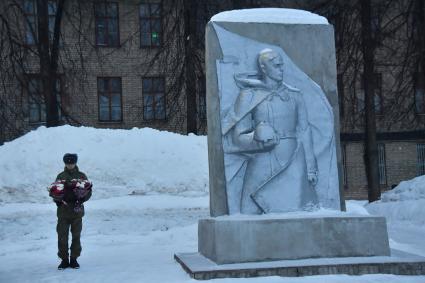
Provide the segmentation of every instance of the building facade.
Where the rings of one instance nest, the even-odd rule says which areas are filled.
[[[345,193],[347,198],[367,198],[367,186],[363,157],[364,107],[362,79],[362,67],[358,34],[360,29],[359,6],[355,1],[293,1],[189,1],[153,0],[79,1],[66,1],[63,12],[55,93],[59,102],[62,123],[103,128],[116,128],[149,127],[187,134],[188,115],[196,115],[197,134],[206,134],[206,110],[204,64],[204,27],[210,16],[221,11],[235,8],[276,6],[309,10],[326,16],[335,27],[338,73],[338,89],[340,104],[341,138]],[[420,43],[424,34],[411,28],[422,21],[417,9],[409,10],[410,5],[421,1],[397,0],[384,9],[380,8],[385,1],[375,1],[372,23],[377,43],[376,49],[375,108],[377,115],[379,166],[381,189],[389,189],[403,180],[425,174],[425,84],[424,71],[414,63],[421,58]],[[1,85],[0,94],[0,143],[9,141],[45,123],[46,110],[39,79],[40,59],[37,55],[37,8],[35,0],[10,0],[1,2],[2,16],[8,21],[1,29],[0,62]],[[49,1],[49,34],[53,35],[57,6],[57,1]],[[188,79],[187,66],[195,70],[197,79]],[[188,44],[188,31],[196,35],[193,45]],[[397,16],[403,12],[409,16],[398,20]],[[195,9],[188,18],[190,8]]]

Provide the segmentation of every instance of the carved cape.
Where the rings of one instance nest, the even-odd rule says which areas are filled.
[[[232,130],[240,121],[250,113],[261,103],[272,95],[274,95],[278,92],[284,95],[288,95],[287,92],[291,92],[299,94],[300,90],[292,87],[284,83],[276,90],[272,91],[267,88],[262,81],[258,79],[257,73],[252,72],[248,73],[241,73],[234,76],[236,82],[240,90],[238,97],[234,105],[225,116],[222,122],[222,133],[225,138],[226,145],[225,156],[226,176],[227,186],[237,190],[241,190],[243,185],[243,177],[245,174],[248,161],[252,154],[240,152],[240,147],[234,144],[232,137]],[[302,98],[297,95],[293,97]]]

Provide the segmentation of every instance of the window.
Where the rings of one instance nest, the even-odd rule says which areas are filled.
[[[0,120],[2,121],[6,121],[6,108],[5,110],[6,106],[4,100],[0,98]],[[0,146],[4,144],[5,138],[5,126],[2,124],[0,124]]]
[[[340,116],[344,116],[344,89],[343,80],[343,76],[342,74],[338,74],[337,77],[337,83],[339,102],[339,108]]]
[[[57,12],[57,2],[55,1],[49,1],[48,4],[48,14],[49,20],[48,24],[49,34],[49,40],[52,41],[53,41],[54,31],[56,14]]]
[[[417,174],[418,176],[423,175],[425,175],[425,143],[420,143],[422,144],[417,144]]]
[[[98,86],[99,116],[99,121],[107,122],[111,122],[122,121],[122,97],[121,78],[98,78],[97,82]]]
[[[30,45],[36,44],[35,43],[35,38],[37,33],[36,22],[36,5],[35,0],[25,0],[24,5],[24,11],[26,20],[25,29],[25,35],[26,43]]]
[[[344,187],[347,187],[348,184],[347,179],[347,172],[346,155],[346,145],[344,144],[345,145],[341,145],[342,164],[342,173],[343,183]]]
[[[142,78],[143,96],[143,114],[144,120],[162,120],[166,119],[165,99],[165,95],[164,78],[157,77],[157,78]]]
[[[374,91],[374,106],[376,115],[383,115],[383,110],[382,89],[382,74],[380,73],[374,73],[373,83]],[[357,101],[357,107],[359,112],[363,112],[365,109],[365,103],[364,98],[358,98]],[[364,79],[362,74],[361,87],[361,89],[364,90]]]
[[[386,160],[385,149],[385,145],[381,143],[378,143],[378,161],[379,177],[379,181],[380,185],[385,185],[387,184],[386,169]]]
[[[46,106],[43,94],[41,85],[41,81],[38,75],[35,75],[30,77],[28,81],[28,85],[27,90],[28,88],[29,110],[29,123],[42,123],[46,122]],[[58,103],[58,111],[59,117],[61,120],[61,80],[60,78],[56,80],[55,89],[55,93]]]
[[[206,110],[207,112],[206,105],[206,92],[205,77],[200,77],[202,78],[198,79],[198,95],[199,93],[198,100],[198,116],[200,120],[206,120]]]
[[[415,83],[414,92],[415,98],[414,96],[415,102],[415,110],[417,114],[425,114],[425,74],[423,73],[416,73],[415,78]]]
[[[374,97],[374,101],[375,113],[378,115],[382,115],[383,113],[382,100],[382,96],[381,98],[380,92],[379,94],[375,94]]]
[[[96,44],[97,46],[108,47],[119,47],[119,26],[118,5],[117,3],[105,2],[99,2],[95,4],[95,22]]]
[[[161,45],[162,39],[161,9],[161,3],[143,3],[139,5],[140,28],[140,43],[141,47],[156,47]]]
[[[381,9],[383,8],[378,5],[376,5],[372,7],[371,12],[371,33],[372,39],[374,42],[376,46],[378,46],[382,45],[382,38],[381,31],[382,33],[381,24],[381,18],[382,13]]]
[[[24,0],[24,12],[26,20],[25,27],[25,40],[28,45],[35,45],[38,32],[37,27],[37,5],[36,0]],[[53,40],[55,20],[57,8],[57,2],[54,0],[50,0],[52,1],[48,1],[48,14],[49,20],[48,24],[49,34],[49,40],[51,41]]]
[[[40,79],[36,77],[29,78],[28,85],[29,110],[29,123],[41,123],[46,121],[46,107],[45,103],[44,98],[41,91],[41,83]]]

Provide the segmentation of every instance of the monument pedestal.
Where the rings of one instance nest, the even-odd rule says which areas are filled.
[[[267,276],[299,277],[306,276],[319,275],[342,274],[353,275],[376,274],[413,275],[425,275],[425,257],[421,257],[396,250],[391,250],[391,256],[359,257],[325,258],[255,262],[218,265],[205,257],[199,253],[175,254],[174,258],[192,278],[199,280],[208,280],[216,278],[242,278]]]
[[[347,216],[343,213],[334,213],[328,216],[318,216],[313,213],[271,215],[247,216],[240,215],[201,219],[198,224],[198,252],[218,264],[251,262],[277,260],[289,260],[307,258],[331,257],[390,256],[390,251],[385,217],[359,216]]]
[[[342,213],[336,213],[332,215],[319,216],[312,214],[305,213],[290,215],[245,216],[243,215],[201,219],[198,224],[198,253],[175,254],[174,258],[192,278],[200,280],[207,280],[215,278],[273,276],[284,276],[291,277],[315,275],[338,274],[358,275],[380,273],[385,274],[408,275],[425,275],[425,258],[395,250],[390,251],[385,218],[381,217],[359,216],[347,216]]]

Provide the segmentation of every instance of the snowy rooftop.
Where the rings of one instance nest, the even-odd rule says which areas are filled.
[[[247,9],[226,11],[215,15],[211,19],[212,22],[238,22],[251,23],[253,22],[264,23],[297,24],[329,24],[326,18],[310,12],[302,10],[295,9],[275,8],[259,8],[257,9]]]

